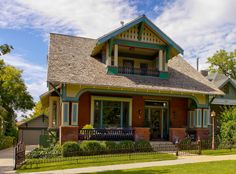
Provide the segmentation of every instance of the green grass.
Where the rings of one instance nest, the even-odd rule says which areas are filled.
[[[217,162],[198,163],[190,164],[186,164],[170,166],[156,167],[141,168],[139,169],[122,170],[106,172],[101,172],[98,174],[232,174],[236,173],[236,161],[219,161]]]
[[[229,150],[231,149],[224,149],[210,150],[202,150],[202,154],[205,155],[225,155],[236,154],[236,149],[235,148],[233,149]]]
[[[41,164],[37,164],[39,165],[33,164],[32,166],[28,165],[23,165],[19,170],[18,168],[17,172],[34,172],[54,170],[85,167],[94,166],[100,166],[116,164],[122,164],[140,162],[160,161],[165,160],[174,160],[178,158],[175,155],[158,153],[140,153],[136,154],[129,155],[125,154],[121,154],[113,156],[106,155],[100,156],[84,157],[80,158],[77,162],[78,156],[76,159],[76,157],[67,161],[57,162],[53,162]],[[40,162],[36,158],[35,162]]]

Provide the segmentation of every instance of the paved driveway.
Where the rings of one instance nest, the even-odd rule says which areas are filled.
[[[9,148],[2,150],[0,150],[0,174],[11,173],[15,173],[14,168],[14,148],[12,147],[13,148]],[[26,146],[26,153],[27,153],[31,151],[38,146],[33,145],[31,146]]]
[[[0,151],[0,172],[1,174],[4,173],[14,173],[13,167],[14,168],[13,147],[12,148],[8,148]]]

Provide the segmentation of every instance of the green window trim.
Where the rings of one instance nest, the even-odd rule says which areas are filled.
[[[63,102],[62,105],[62,115],[63,113],[62,120],[62,125],[69,125],[69,102]]]
[[[72,107],[71,118],[72,120],[71,121],[72,125],[78,125],[78,103],[72,103]]]

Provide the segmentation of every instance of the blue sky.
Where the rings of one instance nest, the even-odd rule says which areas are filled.
[[[29,91],[37,102],[39,99],[39,95],[47,90],[46,85],[48,38],[50,32],[82,36],[96,38],[120,26],[120,20],[127,22],[135,18],[140,15],[144,14],[148,17],[161,29],[181,46],[185,50],[184,57],[191,65],[195,66],[196,58],[200,57],[200,69],[207,68],[206,59],[213,54],[216,50],[223,49],[230,51],[236,48],[236,0],[230,0],[155,0],[85,0],[55,0],[51,1],[45,0],[0,0],[1,11],[0,12],[0,44],[5,43],[13,45],[14,50],[11,54],[4,56],[4,60],[9,64],[13,65],[23,70],[23,77],[27,85]]]

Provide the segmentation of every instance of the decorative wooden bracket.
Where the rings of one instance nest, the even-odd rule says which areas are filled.
[[[54,85],[50,82],[49,83],[53,88],[58,95],[62,98],[62,95]]]

